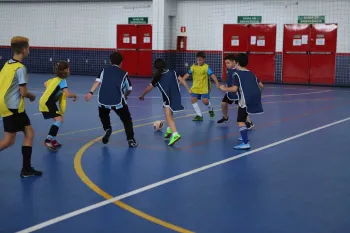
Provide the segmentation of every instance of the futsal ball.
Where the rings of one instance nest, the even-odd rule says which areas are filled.
[[[161,121],[155,121],[153,125],[154,129],[157,131],[162,129],[163,127],[163,122]]]

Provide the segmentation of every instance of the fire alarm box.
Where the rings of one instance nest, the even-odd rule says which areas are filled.
[[[187,37],[185,36],[178,36],[177,39],[177,50],[179,51],[183,51],[187,49]]]

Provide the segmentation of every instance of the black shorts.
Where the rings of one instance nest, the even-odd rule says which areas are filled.
[[[49,111],[47,112],[42,112],[44,119],[53,119],[53,118],[61,116],[61,115],[56,112],[59,111],[59,110],[56,104],[52,103],[54,104],[47,105]]]
[[[234,104],[232,103],[238,104],[238,100],[232,101],[234,100],[230,100],[227,96],[227,94],[225,94],[222,100],[222,102],[224,102],[230,104]]]
[[[248,115],[246,108],[244,108],[238,107],[237,122],[246,122]]]
[[[163,109],[165,106],[169,106],[170,104],[167,97],[162,93],[163,103]]]
[[[3,118],[4,131],[10,133],[14,133],[24,131],[26,126],[30,126],[31,124],[30,120],[26,112],[18,113],[18,109],[8,109],[14,114]]]

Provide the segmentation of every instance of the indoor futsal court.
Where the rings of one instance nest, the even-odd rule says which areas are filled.
[[[200,0],[93,0],[26,0],[14,1],[0,0],[0,69],[5,70],[0,72],[0,116],[5,119],[3,104],[9,92],[17,90],[19,107],[21,83],[26,78],[28,91],[36,95],[35,102],[25,98],[25,109],[35,133],[32,149],[22,145],[24,134],[19,132],[13,145],[3,150],[3,140],[9,132],[5,130],[6,120],[0,118],[0,222],[0,233],[171,233],[350,233],[350,66],[349,21],[350,1],[336,0]],[[131,114],[137,147],[130,149],[122,121],[114,111],[110,112],[112,131],[108,144],[103,143],[104,129],[100,120],[97,88],[88,103],[85,99],[97,77],[102,83],[114,76],[107,72],[111,59],[110,55],[117,51],[123,56],[122,67],[127,72],[133,89],[126,102]],[[211,84],[210,101],[215,117],[199,99],[198,104],[203,116],[203,121],[192,121],[198,115],[192,101],[193,95],[181,84],[178,97],[185,109],[173,115],[177,130],[182,138],[173,145],[167,145],[173,138],[165,139],[168,126],[163,108],[164,95],[155,87],[141,101],[139,97],[160,72],[159,84],[164,78],[168,68],[182,77],[191,72],[186,84],[190,87]],[[71,72],[66,81],[70,92],[77,94],[77,102],[68,97],[63,123],[45,120],[41,110],[40,99],[47,88],[49,79],[56,77],[59,64],[68,65]],[[216,87],[212,74],[216,76],[222,88],[235,84],[246,90],[238,89],[245,102],[261,98],[263,114],[250,115],[254,128],[238,125],[240,112],[237,103],[228,104],[229,122],[218,124],[223,117],[222,103],[225,92]],[[231,71],[241,73],[245,66],[237,66],[242,57],[248,56],[248,68],[264,85],[262,93],[257,80],[249,88],[245,85],[248,81],[239,78],[239,86]],[[31,164],[35,169],[43,172],[42,176],[21,178],[21,167],[31,149]],[[63,146],[55,152],[45,146],[54,124],[58,130],[57,139]],[[233,148],[241,143],[242,131],[248,134],[250,149],[240,150]],[[29,39],[30,53],[27,57],[20,46],[24,37]],[[129,84],[121,89],[109,89],[106,99],[130,88]],[[8,65],[14,56],[21,58],[25,69],[14,60],[14,66]],[[6,80],[10,77],[18,81],[11,91]],[[234,60],[226,59],[233,54],[236,60],[236,71],[230,70]],[[159,131],[153,126],[160,121],[164,125]],[[157,66],[159,59],[166,64]],[[174,80],[172,87],[178,87]]]
[[[148,81],[140,79],[132,79],[134,89],[128,101],[134,122],[135,137],[139,144],[138,148],[129,149],[118,117],[112,117],[114,133],[109,144],[103,145],[100,140],[103,131],[98,121],[95,101],[87,103],[81,99],[95,77],[73,76],[68,81],[74,91],[81,94],[77,102],[69,104],[66,121],[58,138],[63,146],[57,153],[50,152],[41,144],[51,122],[42,120],[36,103],[27,103],[27,111],[36,130],[33,164],[44,171],[44,177],[19,180],[18,167],[22,160],[18,153],[18,143],[2,155],[1,182],[1,232],[32,232],[173,232],[274,232],[345,232],[350,226],[348,215],[350,207],[349,198],[350,189],[348,185],[350,177],[348,166],[350,162],[347,134],[350,126],[349,90],[340,88],[267,85],[263,97],[265,114],[253,116],[255,126],[250,133],[252,148],[246,152],[232,150],[239,135],[233,122],[220,126],[205,113],[203,122],[192,122],[194,114],[186,92],[182,87],[185,112],[176,114],[176,121],[183,138],[170,149],[163,137],[163,132],[154,131],[152,122],[164,119],[158,91],[154,90],[144,102],[140,102],[137,97]],[[31,88],[38,94],[43,91],[42,84],[48,75],[30,74]],[[213,89],[213,103],[217,117],[221,119],[220,106],[222,93]],[[233,105],[229,111],[231,118],[236,117],[236,109]]]

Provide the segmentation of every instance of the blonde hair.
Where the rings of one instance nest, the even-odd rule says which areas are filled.
[[[25,37],[20,36],[16,36],[11,39],[11,47],[14,53],[22,53],[24,49],[28,48],[29,46],[29,39]]]
[[[11,44],[22,43],[28,43],[29,41],[29,39],[25,37],[20,36],[16,36],[11,39]]]

